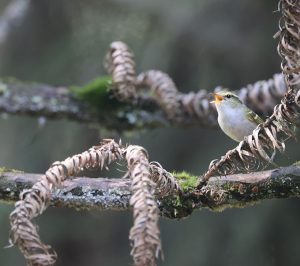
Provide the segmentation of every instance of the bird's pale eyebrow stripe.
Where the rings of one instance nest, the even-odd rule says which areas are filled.
[[[240,98],[236,95],[232,93],[228,93],[224,95],[224,97],[229,96],[236,99],[238,99]]]

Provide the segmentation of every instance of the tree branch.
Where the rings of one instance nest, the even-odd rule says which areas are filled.
[[[179,93],[179,100],[180,108],[184,111],[181,118],[176,120],[169,119],[153,98],[149,97],[142,97],[133,105],[129,103],[122,103],[112,98],[111,94],[108,90],[110,79],[106,77],[96,79],[83,87],[77,87],[53,86],[45,84],[20,82],[14,79],[3,79],[0,83],[0,113],[23,115],[53,119],[65,119],[82,122],[96,123],[108,129],[122,130],[133,129],[163,127],[171,123],[176,126],[203,125],[216,126],[216,113],[214,107],[209,104],[210,95],[204,89],[196,93],[191,92],[186,94]],[[271,79],[263,81],[258,81],[241,88],[237,93],[243,101],[247,103],[255,112],[262,114],[269,114],[273,108],[281,99],[286,91],[286,87],[281,74],[275,74]],[[259,98],[259,104],[256,103]]]
[[[51,85],[35,83],[27,83],[11,79],[0,81],[0,113],[9,114],[23,115],[35,117],[44,117],[50,119],[66,119],[73,121],[95,123],[99,124],[103,127],[116,130],[136,129],[146,127],[150,128],[164,125],[168,123],[160,111],[155,110],[151,101],[143,103],[144,111],[137,106],[135,111],[127,104],[116,102],[111,96],[107,90],[108,84],[102,85],[96,89],[101,90],[96,97],[99,102],[97,107],[94,101],[91,105],[86,99],[80,99],[81,93],[78,98],[75,95],[80,88],[57,87]]]
[[[181,218],[189,215],[196,209],[209,208],[213,210],[222,210],[229,207],[242,207],[250,205],[261,200],[276,198],[281,198],[300,197],[300,164],[287,167],[264,171],[245,174],[240,174],[210,178],[206,186],[199,189],[190,188],[180,195],[173,195],[158,199],[161,215],[171,218]],[[52,195],[51,205],[57,207],[65,207],[78,209],[117,210],[127,210],[129,207],[131,181],[127,179],[116,179],[80,177],[65,181],[60,189],[55,191]],[[22,190],[29,188],[43,176],[39,174],[32,174],[6,170],[0,173],[0,198],[3,202],[10,203],[17,201]]]

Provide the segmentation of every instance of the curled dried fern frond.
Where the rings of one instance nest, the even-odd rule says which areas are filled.
[[[136,266],[156,265],[156,260],[159,256],[161,249],[160,233],[158,225],[159,213],[158,207],[154,197],[155,188],[155,184],[151,179],[150,167],[147,152],[142,147],[130,145],[126,150],[125,154],[128,165],[129,174],[132,179],[132,192],[133,194],[130,200],[130,204],[133,208],[134,224],[130,231],[129,239],[132,241],[132,247],[131,256],[132,254]]]
[[[111,90],[119,100],[124,101],[131,101],[135,102],[137,97],[135,84],[136,76],[134,57],[132,53],[126,44],[122,42],[118,41],[119,42],[114,42],[110,44],[110,49],[105,58],[104,65],[106,69],[112,76],[112,86]]]
[[[175,193],[177,191],[181,191],[181,188],[176,179],[172,174],[167,171],[157,162],[150,162],[150,166],[151,178],[156,184],[156,189],[157,193],[161,196],[165,196],[171,193]]]
[[[175,119],[180,117],[181,110],[178,99],[178,91],[173,81],[167,74],[157,70],[149,70],[138,75],[136,82],[138,87],[149,87],[153,94],[159,106],[164,110],[167,115],[169,119]]]
[[[287,87],[285,83],[284,78],[282,74],[275,74],[272,79],[258,81],[252,84],[250,84],[240,89],[237,94],[242,101],[250,108],[256,112],[262,113],[266,115],[272,112],[275,105],[277,105],[284,96],[287,91]]]
[[[50,198],[52,190],[56,187],[59,187],[64,180],[70,176],[74,175],[79,172],[84,168],[88,169],[96,167],[102,168],[107,166],[112,162],[122,157],[122,151],[117,143],[112,140],[104,140],[100,146],[96,146],[80,154],[68,158],[61,162],[55,162],[47,171],[40,181],[33,185],[31,189],[23,191],[20,195],[20,200],[15,204],[15,208],[10,215],[10,226],[11,224],[10,241],[11,245],[17,245],[25,257],[28,265],[53,265],[57,256],[50,246],[43,244],[38,234],[36,226],[30,220],[42,213],[47,208]]]
[[[178,98],[181,105],[181,109],[185,112],[184,113],[191,117],[196,117],[200,119],[206,124],[216,124],[217,113],[216,112],[215,107],[211,104],[210,103],[211,98],[211,94],[209,93],[205,90],[200,90],[197,92],[192,92],[185,94],[180,94]]]
[[[57,256],[50,246],[43,244],[39,236],[37,227],[30,220],[43,212],[46,208],[49,200],[52,183],[51,185],[45,177],[40,182],[36,183],[32,188],[24,191],[20,195],[20,200],[15,205],[15,209],[10,215],[10,221],[11,229],[9,241],[11,245],[17,245],[24,256],[28,265],[52,265],[56,260]]]
[[[279,3],[279,7],[282,13],[282,16],[280,20],[279,25],[280,30],[279,32],[280,40],[278,46],[278,51],[282,59],[282,65],[281,63],[282,70],[285,76],[286,81],[289,86],[293,87],[297,86],[297,89],[299,89],[300,79],[300,4],[299,0],[281,0]]]

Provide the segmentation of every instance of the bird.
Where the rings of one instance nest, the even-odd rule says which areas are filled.
[[[221,91],[216,93],[213,93],[215,100],[211,102],[215,104],[218,115],[218,123],[223,132],[227,135],[232,139],[237,142],[244,140],[245,136],[251,135],[253,131],[257,126],[257,125],[263,122],[262,118],[250,109],[241,101],[237,95],[229,91]]]

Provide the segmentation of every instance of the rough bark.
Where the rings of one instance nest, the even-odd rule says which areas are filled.
[[[49,119],[67,119],[71,121],[85,122],[92,123],[96,123],[103,127],[116,130],[138,129],[144,127],[151,128],[168,124],[167,120],[160,111],[155,108],[155,104],[151,101],[146,100],[143,104],[144,111],[138,106],[134,110],[127,104],[118,103],[118,106],[112,99],[108,92],[104,93],[103,98],[104,104],[99,103],[99,106],[94,106],[85,101],[80,100],[75,97],[70,88],[62,86],[53,86],[45,84],[35,83],[28,83],[19,81],[12,79],[5,79],[0,81],[0,113],[5,114],[9,114],[24,115],[34,117],[43,117]],[[111,104],[114,108],[107,108]]]
[[[108,91],[106,87],[102,88],[101,97],[92,97],[93,105],[88,100],[84,101],[79,99],[70,88],[63,86],[53,86],[45,84],[20,82],[14,79],[2,79],[0,82],[0,114],[10,114],[25,115],[35,117],[42,117],[50,119],[67,119],[71,121],[94,123],[109,129],[119,130],[164,127],[170,124],[177,126],[203,125],[208,126],[216,126],[216,111],[211,105],[207,116],[201,117],[184,112],[183,117],[177,120],[171,119],[160,108],[155,100],[149,97],[144,97],[135,104],[117,102]],[[250,84],[238,91],[238,95],[256,112],[266,114],[270,113],[275,104],[279,102],[285,91],[285,87],[282,77],[275,74],[273,78],[267,81],[259,81],[253,84]],[[194,108],[199,108],[202,97],[208,103],[209,94],[201,91],[200,99],[196,93],[186,94],[186,98],[196,97],[194,105]],[[266,103],[260,101],[260,105],[252,105],[253,99],[256,99],[257,92],[263,99],[268,99]],[[275,90],[272,94],[271,100],[262,93],[263,87],[268,87],[271,91]],[[255,94],[248,93],[255,88]]]
[[[222,210],[229,207],[244,207],[266,199],[281,198],[300,197],[300,164],[287,167],[277,168],[277,169],[251,173],[216,177],[211,177],[206,185],[200,189],[188,189],[183,194],[169,196],[164,198],[158,198],[159,207],[162,216],[178,219],[188,216],[196,209],[209,208],[213,210]],[[131,181],[127,179],[116,179],[79,177],[71,180],[66,180],[61,188],[52,194],[51,205],[57,207],[65,207],[74,208],[78,210],[84,209],[111,210],[127,210],[129,207],[129,201],[131,194]],[[4,171],[0,173],[0,198],[2,202],[8,203],[12,203],[18,200],[18,196],[21,191],[32,186],[41,176],[40,174],[34,174],[12,171]]]

